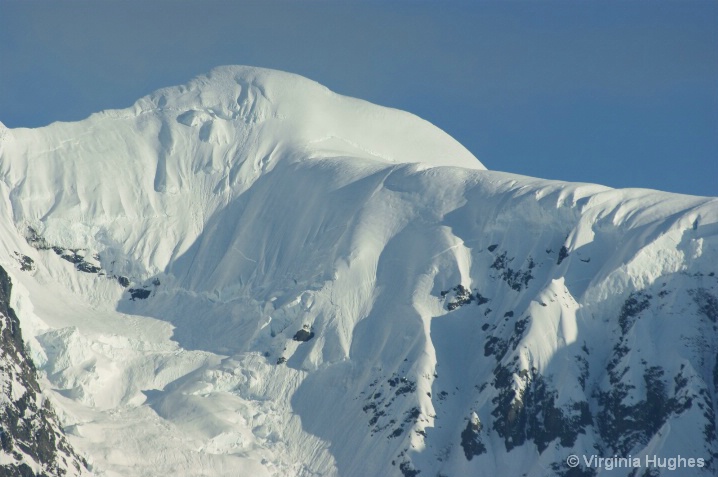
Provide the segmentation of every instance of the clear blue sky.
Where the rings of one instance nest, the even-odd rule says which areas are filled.
[[[160,87],[179,84],[220,64],[243,64],[275,68],[305,75],[340,93],[413,112],[447,131],[476,155],[488,168],[546,178],[599,183],[615,187],[644,187],[691,194],[718,196],[718,1],[657,1],[421,2],[399,1],[367,2],[244,2],[183,0],[177,1],[27,1],[1,0],[0,5],[0,119],[7,127],[36,127],[55,121],[76,121],[102,109],[127,107],[140,97]]]

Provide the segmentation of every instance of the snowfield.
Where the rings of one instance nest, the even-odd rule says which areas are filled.
[[[14,282],[11,300],[45,397],[49,399],[74,450],[88,461],[86,469],[68,469],[69,475],[124,476],[308,476],[629,475],[634,469],[568,468],[568,455],[694,457],[707,461],[690,475],[715,475],[718,468],[716,421],[718,391],[718,199],[545,180],[486,170],[467,150],[438,128],[408,113],[341,96],[297,75],[248,67],[221,67],[182,86],[159,90],[124,110],[104,111],[77,123],[57,123],[33,130],[0,128],[0,263]],[[654,468],[655,475],[674,475],[668,468]],[[3,450],[1,465],[14,459]]]

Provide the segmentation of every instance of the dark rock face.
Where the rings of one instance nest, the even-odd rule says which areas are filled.
[[[96,266],[85,260],[85,257],[80,249],[68,249],[66,250],[59,247],[52,247],[52,250],[63,259],[75,265],[75,268],[79,271],[86,273],[98,274],[102,270],[100,267]]]
[[[15,252],[14,251],[16,260],[17,260],[21,267],[21,271],[34,271],[36,267],[33,259],[25,255]]]
[[[460,284],[450,290],[441,291],[441,298],[446,299],[451,293],[454,297],[449,298],[447,305],[447,310],[452,311],[458,308],[476,301],[479,306],[488,303],[490,300],[480,294],[476,289],[474,294],[473,292]]]
[[[461,434],[461,443],[466,459],[470,461],[476,456],[485,453],[487,449],[481,440],[480,433],[483,427],[478,417],[474,415],[469,420],[465,428]]]
[[[495,406],[492,415],[494,419],[494,429],[504,440],[507,451],[532,440],[541,454],[553,440],[558,439],[562,447],[572,447],[579,434],[585,433],[585,427],[593,423],[587,402],[573,402],[561,408],[556,406],[558,392],[551,381],[539,374],[536,369],[514,371],[500,365],[496,367],[493,385],[499,392],[492,402]],[[516,378],[522,385],[517,389],[512,385]]]
[[[597,426],[601,437],[614,452],[627,453],[639,446],[646,445],[666,422],[691,409],[695,402],[703,411],[706,422],[704,433],[707,443],[715,442],[715,419],[712,399],[704,383],[688,378],[683,374],[685,365],[681,366],[681,371],[671,379],[662,367],[654,366],[642,360],[639,368],[642,373],[643,383],[628,382],[624,377],[631,371],[624,359],[634,346],[626,334],[642,319],[650,319],[653,296],[646,292],[634,292],[625,300],[619,315],[619,323],[621,334],[613,348],[612,359],[605,365],[610,388],[598,391],[594,395],[598,400]],[[698,311],[710,319],[710,315],[705,308],[712,296],[706,291],[689,290],[688,294],[692,296],[698,306]],[[657,295],[662,298],[670,294],[662,292]],[[637,394],[641,399],[629,397]]]
[[[135,301],[133,300],[140,299],[146,299],[150,296],[151,292],[150,290],[142,288],[137,288],[139,289],[129,289],[129,292],[131,296],[130,300]]]
[[[49,250],[51,247],[41,235],[32,227],[28,227],[25,234],[25,237],[28,243],[34,248],[40,250]]]
[[[416,406],[410,407],[403,411],[399,411],[417,390],[417,386],[415,381],[404,376],[400,376],[395,373],[388,379],[376,379],[370,384],[366,394],[365,403],[362,407],[362,411],[369,417],[368,424],[371,430],[371,435],[384,434],[387,439],[395,439],[405,434],[422,419],[422,410]],[[417,429],[413,431],[425,438],[426,434],[424,429]]]
[[[114,275],[105,271],[99,264],[100,258],[98,254],[92,254],[92,261],[89,261],[88,251],[81,249],[69,249],[56,245],[52,245],[34,229],[28,226],[25,237],[29,245],[38,250],[51,250],[62,259],[73,264],[78,271],[85,273],[99,275],[111,279],[117,279],[121,286],[125,288],[129,287],[130,281],[127,277]],[[34,270],[34,261],[27,256],[21,255],[16,252],[16,256],[21,265],[22,271],[30,271]],[[159,279],[155,285],[159,286]]]
[[[294,341],[305,342],[311,340],[315,335],[308,327],[304,327],[304,328],[296,332],[293,338]]]
[[[566,456],[590,449],[600,456],[634,456],[677,428],[696,430],[692,438],[706,465],[694,475],[715,475],[718,461],[718,336],[718,280],[715,272],[675,273],[640,288],[626,289],[622,298],[584,312],[581,318],[588,320],[586,339],[558,349],[557,357],[571,364],[553,369],[533,360],[541,346],[536,344],[550,319],[575,303],[571,285],[547,293],[541,283],[563,275],[557,266],[580,269],[592,261],[585,250],[577,251],[576,260],[571,263],[567,246],[546,249],[547,254],[558,252],[558,258],[535,261],[530,255],[515,255],[493,244],[478,264],[483,268],[470,279],[493,296],[492,308],[475,309],[487,301],[473,287],[458,285],[439,293],[448,312],[462,308],[454,324],[436,325],[437,337],[447,330],[469,330],[477,339],[472,344],[485,363],[485,372],[467,371],[462,382],[472,385],[472,405],[486,422],[471,418],[455,430],[453,451],[444,451],[434,431],[425,432],[425,444],[439,449],[434,454],[439,462],[447,462],[449,452],[460,453],[465,465],[478,470],[495,455],[504,455],[526,447],[556,462],[549,465],[551,475],[590,477],[602,472],[582,464],[572,469],[566,462]],[[453,397],[437,386],[429,395],[437,416],[456,418],[448,403]],[[377,404],[369,404],[364,411],[374,416],[371,422],[384,420],[384,408]],[[620,475],[667,475],[666,471],[646,468],[633,472],[630,468]],[[417,471],[430,469],[424,460],[411,460]],[[675,353],[679,362],[663,359],[663,350]],[[675,444],[682,445],[676,436],[661,452]],[[447,425],[445,421],[437,421],[437,429]],[[587,331],[597,330],[596,337]]]
[[[44,400],[37,381],[35,368],[25,351],[18,318],[10,306],[11,282],[5,270],[0,267],[0,391],[3,395],[0,407],[0,446],[7,459],[15,459],[16,463],[6,464],[0,468],[0,475],[11,477],[67,476],[67,468],[78,472],[87,464],[74,453],[61,431],[57,418],[48,401]],[[28,464],[28,458],[43,470],[37,475]]]
[[[519,292],[528,287],[529,283],[534,277],[532,271],[535,266],[535,262],[529,256],[527,267],[526,269],[515,269],[510,266],[510,263],[515,259],[511,258],[508,258],[508,252],[504,252],[497,256],[490,268],[497,270],[500,274],[500,278],[504,280],[513,290]]]
[[[689,292],[697,305],[700,313],[714,323],[718,322],[718,299],[707,290],[704,288],[698,288]]]
[[[623,304],[619,318],[619,324],[624,335],[637,319],[638,315],[650,306],[651,295],[643,292],[636,292],[631,294]]]
[[[620,382],[609,392],[599,393],[599,402],[602,407],[598,417],[598,427],[602,437],[606,442],[610,442],[617,451],[627,453],[638,444],[645,445],[673,413],[678,414],[690,408],[692,404],[691,399],[682,399],[675,397],[668,398],[667,386],[663,380],[664,372],[660,367],[650,367],[644,372],[645,390],[645,399],[632,405],[623,404],[625,399],[635,387]]]
[[[564,244],[560,249],[557,261],[557,265],[560,265],[564,259],[568,257],[569,253],[567,248]]]
[[[414,469],[410,463],[405,461],[400,464],[399,467],[404,477],[415,477],[420,474],[421,470]]]
[[[78,270],[85,273],[93,273],[98,274],[101,270],[101,268],[84,261],[82,261],[76,264],[77,271]]]

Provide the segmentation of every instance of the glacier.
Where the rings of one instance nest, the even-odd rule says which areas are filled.
[[[8,305],[16,315],[45,400],[50,402],[77,464],[62,468],[67,475],[128,476],[307,476],[610,475],[674,475],[670,469],[569,467],[568,456],[702,458],[706,463],[690,475],[715,475],[718,461],[715,412],[718,392],[718,199],[554,181],[488,170],[471,153],[440,129],[413,115],[342,96],[298,75],[258,68],[231,66],[218,68],[183,85],[156,91],[127,109],[99,112],[84,120],[32,129],[0,127],[0,264],[14,284]],[[0,465],[19,465],[23,459],[3,450]]]

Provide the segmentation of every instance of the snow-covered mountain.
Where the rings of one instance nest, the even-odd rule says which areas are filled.
[[[39,375],[40,394],[54,407],[67,439],[68,475],[127,476],[283,476],[644,475],[674,475],[668,464],[637,468],[607,464],[566,465],[568,455],[606,457],[702,459],[690,475],[717,474],[718,336],[718,199],[543,180],[487,170],[466,149],[436,127],[410,114],[343,97],[297,75],[246,67],[222,67],[185,85],[157,91],[126,110],[104,111],[77,123],[57,123],[34,130],[0,128],[0,263],[12,280],[11,306]],[[2,469],[28,460],[7,450],[3,439]],[[15,402],[18,394],[4,385],[3,403]],[[3,344],[2,360],[12,358]]]
[[[36,370],[32,361],[27,355],[19,321],[10,302],[12,286],[6,271],[0,267],[0,362],[0,443],[2,450],[0,457],[0,473],[5,477],[32,477],[36,475],[48,475],[61,476],[69,474],[82,475],[86,469],[86,463],[73,452],[66,439],[50,403],[43,395],[38,384]]]

